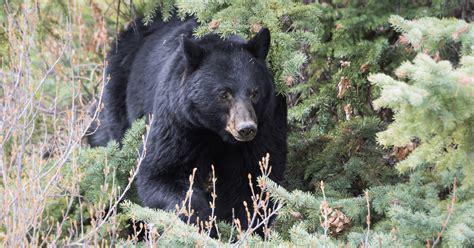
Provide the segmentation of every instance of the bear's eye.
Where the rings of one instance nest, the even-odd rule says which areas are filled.
[[[229,91],[225,90],[223,92],[222,90],[219,94],[219,98],[223,100],[226,100],[230,98],[231,96]]]
[[[255,89],[251,91],[250,96],[252,100],[258,100],[259,96],[259,92],[258,89]]]

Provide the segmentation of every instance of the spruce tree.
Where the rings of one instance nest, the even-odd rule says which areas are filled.
[[[392,76],[394,69],[407,59],[413,58],[416,54],[412,48],[401,45],[398,39],[398,35],[390,25],[389,20],[390,15],[397,14],[410,18],[432,15],[442,16],[451,15],[458,4],[448,1],[440,1],[435,3],[412,1],[400,1],[396,3],[392,1],[330,1],[320,5],[321,14],[318,18],[323,31],[320,35],[320,42],[310,48],[310,62],[304,70],[305,79],[289,88],[290,102],[289,121],[293,128],[289,138],[289,168],[285,185],[290,189],[318,190],[319,180],[326,180],[330,195],[332,188],[341,193],[359,195],[368,187],[403,181],[406,178],[398,176],[392,165],[404,156],[396,149],[385,149],[377,144],[374,136],[366,131],[371,130],[375,132],[383,130],[385,125],[391,122],[393,117],[392,111],[386,108],[374,109],[372,101],[379,95],[379,89],[369,82],[367,78],[370,73],[382,72]],[[361,172],[352,168],[359,168],[371,176],[361,177]],[[407,148],[400,147],[400,151]]]

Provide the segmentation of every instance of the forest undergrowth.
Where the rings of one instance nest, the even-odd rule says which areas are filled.
[[[0,189],[0,242],[6,247],[29,246],[177,246],[220,247],[225,246],[290,247],[470,247],[474,245],[474,51],[473,5],[468,1],[388,1],[292,1],[286,0],[244,1],[123,1],[119,0],[53,1],[2,1],[0,37],[1,80]],[[253,234],[257,227],[246,230],[241,228],[239,220],[229,223],[219,223],[213,215],[199,226],[189,225],[177,216],[192,216],[193,210],[189,203],[193,192],[189,190],[184,201],[177,204],[175,213],[141,207],[135,193],[133,182],[146,150],[139,149],[148,138],[145,120],[137,121],[127,133],[121,147],[114,141],[106,147],[91,149],[84,139],[86,131],[101,108],[101,93],[109,78],[105,73],[107,52],[117,32],[141,12],[149,20],[159,10],[165,18],[174,7],[179,15],[194,14],[202,24],[196,31],[197,37],[213,31],[223,36],[233,33],[249,38],[263,26],[270,27],[273,42],[269,60],[279,92],[288,96],[290,133],[288,167],[284,182],[279,186],[266,177],[271,171],[271,158],[265,156],[259,165],[264,176],[258,179],[258,185],[248,185],[263,191],[254,194],[253,201],[242,205],[248,212],[248,221],[265,228],[264,238]],[[215,209],[215,183],[218,178],[211,177],[211,209]],[[215,229],[218,235],[217,240],[209,236]],[[278,215],[273,226],[268,220]],[[256,224],[258,214],[264,221]],[[270,199],[278,203],[270,207]]]

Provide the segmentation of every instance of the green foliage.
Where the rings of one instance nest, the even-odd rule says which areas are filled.
[[[169,20],[172,14],[174,7],[174,1],[149,1],[143,6],[144,14],[144,20],[145,24],[149,24],[152,21],[156,14],[156,10],[161,12],[161,16],[163,20]]]
[[[126,212],[130,213],[130,217],[136,220],[144,221],[150,225],[151,224],[156,231],[161,233],[162,237],[159,244],[166,247],[176,246],[183,247],[191,247],[200,244],[206,247],[220,247],[224,244],[211,238],[205,233],[200,233],[198,227],[189,225],[180,220],[177,215],[161,210],[155,210],[137,205],[129,201],[125,201],[122,205]]]
[[[376,117],[360,117],[341,123],[328,135],[329,142],[326,143],[324,148],[310,163],[306,170],[306,179],[311,178],[316,185],[321,180],[326,182],[326,190],[328,195],[336,195],[355,196],[359,195],[367,188],[378,185],[386,185],[395,183],[400,181],[398,174],[391,164],[389,160],[384,158],[386,151],[376,144],[375,139],[375,134],[385,129],[385,125]]]
[[[311,46],[311,63],[307,69],[308,77],[307,81],[290,89],[290,93],[297,94],[298,98],[290,112],[290,120],[299,127],[324,134],[328,132],[340,121],[345,120],[345,113],[342,107],[350,104],[354,115],[373,115],[374,113],[371,103],[374,94],[369,83],[366,78],[369,73],[384,71],[389,72],[403,60],[411,55],[398,46],[392,45],[396,35],[387,21],[392,13],[402,12],[404,16],[411,17],[426,14],[427,4],[417,4],[410,1],[401,1],[398,6],[388,1],[346,1],[346,3],[330,5],[324,3],[320,9],[322,13],[319,17],[319,21],[323,26],[323,30],[320,43]],[[347,78],[348,87],[344,94],[338,94],[338,86],[342,78]]]
[[[405,145],[415,138],[420,140],[421,144],[404,160],[396,165],[401,172],[412,172],[410,184],[397,186],[389,195],[398,194],[403,201],[389,207],[387,215],[400,234],[408,242],[421,244],[427,240],[434,240],[445,219],[450,216],[446,230],[448,234],[443,241],[448,245],[472,245],[473,240],[470,235],[474,227],[471,219],[473,203],[473,172],[474,136],[472,132],[474,107],[474,70],[472,52],[468,47],[472,46],[472,31],[474,26],[458,20],[442,20],[430,18],[424,18],[414,21],[407,21],[398,17],[392,17],[391,20],[396,29],[407,31],[403,35],[414,48],[432,54],[433,58],[421,52],[412,62],[405,62],[394,72],[402,82],[383,74],[372,75],[369,80],[382,88],[380,98],[374,101],[375,108],[389,107],[395,111],[394,122],[388,126],[387,130],[377,134],[379,142],[385,145]],[[449,42],[460,42],[461,52],[460,64],[454,69],[450,61],[441,60],[439,51]],[[449,189],[449,181],[456,182],[455,177],[461,180],[458,195],[451,195],[453,202],[457,200],[455,210],[445,207],[449,200],[443,201],[446,196],[443,190]],[[455,234],[454,231],[450,228],[461,228],[464,232]],[[461,211],[469,207],[471,211]],[[445,57],[453,57],[447,53]]]
[[[107,147],[102,147],[82,150],[78,160],[81,165],[82,177],[80,188],[83,193],[84,198],[91,203],[98,202],[110,202],[110,198],[120,193],[127,185],[134,169],[137,164],[140,153],[138,150],[143,142],[142,137],[145,130],[145,120],[142,119],[135,122],[132,127],[125,134],[122,147],[116,142],[110,142]]]
[[[292,188],[303,188],[294,181],[307,183],[331,178],[330,183],[339,184],[337,188],[347,192],[344,188],[354,187],[352,193],[357,194],[366,187],[373,186],[375,178],[390,178],[387,183],[393,183],[399,180],[391,167],[392,162],[388,155],[389,151],[377,146],[374,135],[364,136],[362,130],[381,131],[385,123],[391,121],[392,113],[385,109],[378,111],[374,109],[372,102],[379,92],[366,78],[370,73],[381,72],[390,74],[402,61],[413,57],[414,53],[397,42],[397,35],[391,27],[388,21],[391,14],[400,13],[405,17],[414,17],[437,13],[444,13],[450,9],[444,3],[434,6],[427,3],[420,3],[406,0],[393,5],[393,1],[336,1],[332,4],[322,4],[320,8],[321,13],[318,17],[322,29],[320,42],[310,48],[310,62],[305,71],[306,80],[289,88],[290,100],[289,121],[292,126],[290,149],[288,170],[286,186]],[[357,171],[352,168],[365,168],[370,173],[377,173],[380,177],[371,177],[372,182],[361,181]],[[359,115],[356,121],[351,120],[354,131],[353,135],[342,135],[345,121]],[[348,146],[357,140],[364,140],[366,145],[360,153],[354,153]],[[332,182],[337,176],[341,176],[336,182]],[[377,121],[382,123],[375,129]],[[360,160],[360,154],[364,154],[364,159]],[[328,178],[328,173],[335,176]],[[379,172],[376,168],[382,168]]]
[[[449,214],[448,206],[451,201],[451,197],[455,197],[456,203],[446,228],[442,244],[448,247],[457,246],[468,246],[473,244],[472,231],[474,227],[472,219],[473,195],[472,187],[469,191],[458,191],[456,197],[451,195],[445,200],[441,200],[438,195],[443,195],[444,188],[433,182],[427,184],[421,176],[423,172],[419,171],[413,174],[410,182],[395,185],[373,187],[369,191],[371,218],[371,231],[366,244],[367,230],[366,220],[367,212],[366,200],[362,197],[346,198],[327,198],[330,207],[337,208],[344,212],[351,219],[350,226],[342,235],[338,236],[338,240],[354,246],[387,244],[398,243],[401,247],[414,246],[423,246],[427,239],[432,243],[436,238]],[[321,226],[322,218],[320,207],[324,198],[321,194],[315,195],[296,190],[291,193],[273,183],[268,182],[268,188],[273,198],[286,205],[280,212],[277,229],[284,237],[292,234],[284,233],[295,228],[303,228],[303,232],[315,235],[322,234],[323,230]]]
[[[247,38],[251,38],[263,27],[267,27],[271,32],[271,48],[267,59],[273,72],[280,93],[286,93],[288,88],[286,81],[296,80],[303,65],[307,60],[307,56],[304,51],[305,47],[318,43],[319,22],[315,17],[319,15],[319,5],[304,5],[298,1],[290,0],[275,0],[253,1],[244,0],[226,1],[206,1],[200,2],[185,0],[176,0],[175,5],[177,14],[183,18],[187,15],[194,15],[201,24],[195,31],[195,35],[199,37],[212,31],[225,37],[234,34]],[[168,7],[161,12],[170,13],[169,6],[172,1],[155,1]],[[147,14],[147,19],[154,14]],[[212,21],[213,27],[208,25]]]
[[[418,19],[415,21],[406,20],[399,16],[391,16],[389,20],[397,32],[401,32],[410,44],[418,51],[432,54],[446,49],[454,43],[460,43],[461,47],[462,47],[460,55],[472,55],[474,48],[474,31],[471,25],[462,20],[448,19],[440,19],[427,17]]]
[[[373,102],[377,108],[384,107],[389,107],[395,111],[395,121],[389,126],[387,130],[378,134],[378,141],[385,145],[395,145],[399,146],[409,143],[412,139],[417,138],[421,140],[421,144],[408,158],[397,165],[398,169],[404,172],[422,165],[426,167],[434,166],[437,171],[463,169],[465,178],[463,182],[470,185],[474,183],[474,133],[473,129],[474,123],[474,59],[471,49],[473,43],[474,26],[458,20],[441,20],[430,18],[425,18],[412,22],[403,20],[398,17],[391,17],[395,28],[409,32],[405,36],[414,47],[420,49],[426,49],[436,55],[435,44],[439,44],[441,48],[454,37],[461,43],[462,52],[468,53],[461,57],[459,66],[455,69],[450,62],[445,60],[437,61],[429,56],[421,53],[411,62],[406,62],[396,70],[396,74],[400,81],[383,74],[372,75],[369,79],[376,85],[382,88],[381,97]]]

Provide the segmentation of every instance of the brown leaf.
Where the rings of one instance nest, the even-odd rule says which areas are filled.
[[[364,144],[364,140],[360,137],[358,139],[357,137],[356,143],[355,152],[360,152],[361,149]]]
[[[252,23],[251,30],[253,33],[257,33],[261,30],[263,26],[259,23],[254,23],[253,25]]]
[[[340,99],[344,96],[346,92],[349,87],[349,80],[348,78],[343,76],[340,80],[338,84],[338,93],[337,97]]]
[[[463,27],[456,31],[452,34],[452,38],[454,41],[458,41],[459,38],[461,34],[467,31],[468,31],[468,27],[467,25]]]
[[[419,42],[415,42],[413,43],[412,44],[413,48],[417,50],[421,48],[421,44]]]
[[[296,219],[299,220],[303,220],[303,217],[301,213],[296,211],[291,211],[291,215]]]
[[[406,36],[402,35],[399,37],[399,42],[402,44],[409,44],[409,40]]]
[[[350,134],[353,130],[352,129],[348,127],[344,127],[342,130],[343,133],[346,134]]]
[[[400,147],[394,146],[392,150],[392,154],[391,155],[395,157],[400,161],[405,159],[417,146],[417,144],[413,142],[410,142],[410,143],[403,147]]]
[[[441,59],[439,52],[435,52],[437,53],[433,56],[433,60],[436,62],[439,62]]]
[[[338,31],[344,28],[345,27],[341,24],[336,24],[336,30]]]
[[[211,32],[215,31],[220,25],[220,21],[215,19],[213,19],[208,25],[208,30]]]
[[[351,104],[348,104],[344,106],[344,111],[346,116],[346,120],[350,120],[352,116],[353,111],[352,110]]]
[[[459,78],[458,80],[461,85],[466,86],[469,84],[473,83],[474,82],[474,78],[469,76],[469,75],[466,74],[462,74]]]
[[[340,60],[341,67],[344,68],[350,66],[351,62],[349,61]]]
[[[361,73],[365,73],[367,72],[369,68],[369,64],[367,63],[365,63],[360,66],[360,71]]]
[[[397,70],[396,72],[395,70],[395,75],[400,79],[404,79],[408,76],[407,75],[406,71],[402,70]]]
[[[295,78],[291,76],[286,76],[284,82],[285,80],[286,85],[288,86],[292,86],[295,82]]]

